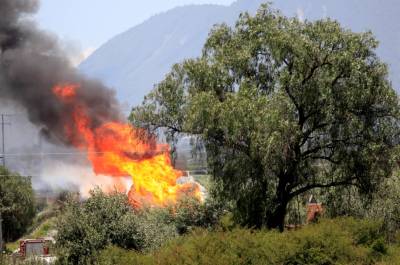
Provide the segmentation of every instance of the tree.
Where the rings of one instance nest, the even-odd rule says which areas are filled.
[[[353,186],[362,194],[368,194],[376,189],[384,178],[390,177],[394,166],[393,150],[398,138],[399,113],[398,98],[388,79],[388,68],[375,54],[378,43],[370,32],[354,33],[341,27],[338,22],[327,19],[310,22],[282,16],[279,12],[264,4],[253,18],[248,14],[241,15],[234,28],[223,25],[216,26],[210,33],[201,57],[187,60],[175,66],[162,82],[146,97],[142,105],[133,109],[130,118],[133,124],[153,131],[164,127],[170,135],[189,134],[198,136],[206,146],[209,166],[220,195],[234,203],[235,219],[244,225],[260,228],[264,226],[283,230],[287,206],[294,197],[317,188]]]
[[[35,198],[31,183],[31,179],[11,172],[4,167],[0,167],[0,206],[1,216],[3,220],[3,230],[4,240],[7,242],[13,241],[22,236],[32,222],[35,215]]]

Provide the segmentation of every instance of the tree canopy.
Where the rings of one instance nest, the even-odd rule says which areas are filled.
[[[31,178],[23,177],[4,168],[0,166],[0,209],[3,222],[3,232],[4,240],[7,242],[13,241],[17,239],[26,231],[28,226],[31,224],[35,214],[35,198],[31,183]]]
[[[133,109],[130,117],[133,124],[154,131],[163,127],[169,136],[184,134],[195,135],[203,141],[207,151],[209,167],[220,195],[233,203],[236,220],[244,225],[255,227],[283,228],[287,205],[294,197],[314,189],[341,186],[354,186],[362,193],[368,194],[376,189],[384,178],[390,177],[395,164],[393,150],[397,143],[399,124],[399,111],[398,98],[388,79],[388,68],[375,54],[378,43],[371,32],[355,33],[341,27],[338,22],[328,19],[301,22],[296,18],[288,18],[264,4],[254,16],[242,13],[234,28],[221,24],[212,29],[201,56],[175,65],[167,76],[145,99],[142,105]]]

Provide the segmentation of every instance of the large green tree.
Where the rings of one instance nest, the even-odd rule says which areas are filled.
[[[2,224],[3,230],[3,239],[7,242],[13,241],[19,238],[27,229],[30,226],[35,215],[35,198],[31,183],[31,179],[26,177],[21,176],[8,170],[3,167],[0,167],[0,212],[3,220]]]
[[[234,215],[242,225],[283,229],[288,203],[296,196],[314,189],[341,186],[354,186],[361,192],[367,194],[375,190],[383,180],[391,175],[394,166],[393,149],[397,143],[399,106],[397,96],[388,79],[388,70],[375,53],[378,43],[370,32],[354,33],[341,27],[338,22],[327,19],[310,22],[286,17],[264,4],[254,17],[243,13],[233,29],[225,25],[216,26],[211,32],[200,57],[177,64],[161,83],[148,95],[142,105],[133,109],[131,119],[134,125],[154,130],[164,128],[169,136],[184,134],[196,135],[206,146],[210,170],[222,196],[234,203]]]

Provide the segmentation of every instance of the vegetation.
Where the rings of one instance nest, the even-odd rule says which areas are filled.
[[[92,192],[90,198],[83,204],[75,198],[71,198],[67,204],[62,215],[59,219],[57,225],[58,234],[57,239],[57,244],[63,263],[74,264],[85,264],[89,263],[91,259],[91,255],[108,244],[113,244],[121,247],[133,249],[142,249],[146,243],[145,235],[138,227],[135,215],[125,196],[121,194],[116,194],[111,196],[103,194],[99,189]]]
[[[51,217],[51,218],[44,220],[38,224],[37,225],[35,229],[28,233],[23,235],[22,238],[34,239],[52,236],[51,232],[56,231],[55,228],[56,217]],[[18,249],[20,244],[20,240],[18,238],[18,240],[6,244],[6,251],[11,253],[12,252]]]
[[[181,133],[195,135],[202,139],[206,147],[209,165],[214,180],[219,186],[219,195],[234,203],[233,212],[238,223],[252,227],[283,228],[288,205],[295,197],[317,188],[343,187],[355,187],[360,194],[372,194],[392,173],[395,163],[393,151],[397,143],[399,110],[398,98],[387,77],[387,66],[374,54],[378,44],[371,33],[354,33],[341,27],[337,22],[327,19],[311,22],[302,22],[295,18],[287,18],[263,4],[255,17],[246,14],[242,15],[234,28],[223,25],[215,27],[210,34],[200,58],[187,60],[174,66],[170,74],[148,95],[143,104],[133,110],[130,118],[135,126],[143,126],[153,130],[165,128],[170,137]]]
[[[21,239],[31,239],[47,237],[54,237],[57,232],[56,229],[56,223],[59,213],[63,210],[63,206],[65,202],[66,198],[64,197],[65,191],[61,191],[57,193],[56,200],[52,202],[48,202],[46,198],[41,198],[36,195],[35,203],[36,207],[36,214],[32,221],[30,226],[27,227],[25,233],[16,240],[12,242],[8,242],[6,245],[6,251],[10,253],[18,249]]]
[[[226,232],[221,231],[211,232],[203,230],[197,230],[191,235],[178,238],[157,250],[145,255],[137,252],[124,250],[114,247],[110,247],[100,253],[98,264],[166,264],[192,264],[251,264],[304,265],[314,264],[318,265],[349,264],[395,264],[399,261],[391,262],[400,257],[398,253],[398,247],[388,245],[381,236],[380,232],[382,224],[378,222],[345,218],[346,219],[324,220],[318,224],[308,226],[296,231],[290,231],[283,233],[278,233],[274,231],[255,231],[237,228]]]
[[[56,246],[57,264],[266,264],[293,265],[400,264],[400,185],[398,173],[400,111],[398,98],[387,77],[387,66],[374,54],[378,44],[371,33],[354,33],[341,27],[337,22],[327,19],[311,22],[286,17],[264,4],[255,16],[242,14],[234,29],[222,24],[211,31],[201,57],[175,65],[165,79],[150,93],[141,106],[134,108],[130,117],[133,124],[155,132],[166,132],[166,139],[174,143],[182,135],[191,135],[196,149],[206,151],[210,176],[195,176],[197,180],[207,188],[209,196],[203,204],[192,198],[183,198],[174,205],[162,208],[132,208],[126,195],[116,192],[107,194],[98,189],[92,191],[89,198],[83,201],[75,194],[61,193],[60,200],[65,202],[49,210],[42,204],[43,211],[32,223],[35,207],[30,180],[1,168],[0,207],[5,223],[7,240],[14,240],[26,231],[34,237],[46,235],[52,228],[57,230]],[[324,219],[305,226],[306,204],[311,193],[324,202]],[[296,224],[292,230],[284,231],[285,219],[287,224]]]
[[[176,205],[164,208],[151,208],[136,210],[130,206],[126,195],[118,193],[106,194],[99,190],[93,190],[88,200],[83,203],[71,197],[62,214],[58,219],[57,227],[58,233],[56,240],[61,264],[84,264],[91,263],[96,253],[111,244],[126,249],[133,249],[139,251],[147,251],[155,249],[174,237],[191,231],[193,227],[209,227],[218,222],[219,218],[217,206],[208,203],[200,204],[197,200],[191,199],[183,200]]]
[[[35,207],[35,200],[30,178],[23,177],[0,166],[0,209],[3,220],[3,239],[7,242],[11,242],[17,239],[28,230],[27,229],[31,224],[36,212]]]
[[[388,238],[392,239],[396,236],[396,232],[400,229],[400,185],[398,173],[396,172],[392,178],[386,180],[378,191],[365,198],[361,197],[354,188],[331,189],[320,193],[320,197],[324,203],[325,213],[325,217],[352,216],[359,218],[364,218],[376,220],[381,220],[384,224],[384,232]]]

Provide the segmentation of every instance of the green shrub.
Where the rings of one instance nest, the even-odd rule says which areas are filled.
[[[283,240],[290,241],[294,244],[293,253],[288,254],[284,264],[292,265],[297,264],[324,264],[328,265],[333,264],[345,264],[353,260],[357,261],[362,259],[357,250],[353,240],[352,235],[347,228],[342,220],[324,220],[319,224],[313,224],[294,232],[285,233]]]
[[[381,238],[375,241],[374,242],[371,247],[374,254],[383,255],[387,254],[388,250],[387,246],[383,238]]]
[[[360,220],[353,218],[342,218],[338,219],[333,219],[337,222],[345,229],[351,233],[354,240],[355,240],[355,244],[360,245],[369,246],[376,240],[382,238],[383,229],[383,225],[381,221],[368,219]]]
[[[179,234],[183,234],[188,232],[192,230],[197,227],[207,228],[211,228],[218,223],[220,219],[223,212],[222,206],[211,199],[209,199],[204,203],[199,202],[197,199],[188,197],[180,200],[177,205],[173,206],[172,215],[172,219],[175,224],[177,230]]]
[[[127,264],[125,265],[132,264],[152,264],[151,262],[151,258],[150,258],[135,251],[131,251],[116,247],[117,246],[110,246],[105,249],[99,253],[96,263],[100,265],[106,265]]]
[[[244,265],[258,264],[279,265],[353,265],[378,264],[382,265],[399,264],[393,257],[399,257],[398,248],[389,247],[380,235],[375,233],[379,223],[366,220],[357,220],[350,218],[342,218],[333,220],[322,220],[317,224],[306,226],[299,230],[280,233],[273,231],[257,231],[234,228],[230,230],[211,231],[206,229],[195,229],[190,234],[179,237],[168,243],[159,249],[147,254],[110,247],[100,253],[98,264],[148,264],[177,265],[181,264]]]
[[[111,244],[122,248],[140,250],[152,249],[159,246],[168,239],[176,236],[176,230],[174,225],[170,223],[162,221],[165,214],[160,211],[154,210],[147,210],[136,212],[131,207],[128,202],[126,195],[117,193],[108,195],[99,190],[95,190],[91,192],[91,196],[86,202],[80,202],[75,199],[70,199],[66,205],[62,214],[57,221],[57,228],[58,232],[56,240],[60,258],[59,263],[64,264],[85,264],[93,262],[98,251],[103,249]]]
[[[142,248],[136,250],[148,251],[156,249],[162,245],[167,241],[179,235],[176,230],[176,227],[171,218],[170,212],[166,209],[151,208],[147,208],[140,211],[136,213],[136,223],[137,229],[140,233],[141,238],[143,242]]]

